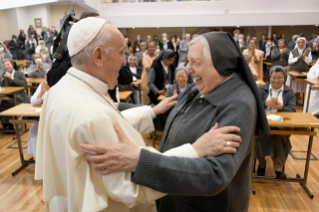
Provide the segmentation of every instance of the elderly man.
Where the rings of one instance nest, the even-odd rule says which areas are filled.
[[[147,44],[146,42],[142,42],[140,45],[140,47],[141,51],[140,51],[136,54],[137,64],[140,66],[144,65],[143,64],[142,62],[144,57],[147,53]]]
[[[39,127],[39,140],[37,146],[37,160],[35,174],[37,180],[43,179],[43,197],[49,211],[67,211],[140,212],[155,212],[155,206],[151,201],[165,195],[148,188],[130,182],[131,175],[129,171],[101,177],[84,159],[84,150],[80,148],[80,144],[87,142],[98,144],[116,144],[119,140],[116,133],[126,136],[139,148],[146,146],[140,133],[146,133],[153,130],[152,117],[163,113],[175,104],[174,97],[164,100],[158,105],[153,108],[146,106],[138,107],[127,110],[121,113],[117,110],[108,94],[108,89],[113,89],[117,84],[117,78],[121,66],[125,64],[125,41],[120,31],[104,20],[99,18],[86,18],[74,24],[69,33],[68,42],[69,52],[73,66],[67,73],[48,93],[43,105]],[[168,155],[191,157],[206,156],[208,140],[212,139],[211,134],[204,136],[192,145],[185,145],[163,154]],[[225,146],[226,139],[240,141],[240,137],[234,137],[234,135],[225,135],[221,143]],[[223,152],[235,152],[234,148],[239,146],[239,142],[233,142],[230,149],[221,148]],[[231,131],[240,131],[232,126]],[[218,131],[223,130],[215,128],[211,131]],[[131,159],[130,155],[124,156]]]
[[[185,56],[187,55],[188,51],[189,44],[191,40],[191,36],[190,34],[186,34],[185,40],[183,40],[180,42],[179,49],[179,59],[178,64],[182,63],[180,62],[185,62]]]
[[[195,83],[187,88],[178,98],[178,103],[171,112],[166,123],[162,138],[160,150],[164,152],[180,145],[194,141],[214,126],[217,121],[219,126],[236,125],[241,129],[239,133],[243,141],[235,154],[224,154],[217,157],[209,157],[198,159],[175,157],[167,157],[144,150],[137,151],[133,144],[128,152],[119,144],[112,146],[99,146],[88,144],[80,145],[85,149],[100,153],[99,155],[87,154],[87,158],[95,167],[101,169],[100,174],[108,174],[123,170],[123,166],[135,171],[132,177],[132,181],[138,184],[143,185],[168,194],[157,202],[159,212],[221,211],[226,212],[239,212],[248,211],[250,197],[251,171],[251,153],[254,135],[270,132],[269,127],[255,81],[247,64],[238,46],[230,34],[223,32],[212,32],[195,38],[190,44],[188,56],[190,61],[187,72],[192,74]],[[120,159],[131,152],[135,152],[131,160],[124,160]],[[125,137],[125,146],[129,145]]]
[[[244,40],[245,36],[242,34],[241,33],[238,37],[238,38],[237,42],[239,46],[241,51],[244,51],[242,50],[247,49],[248,43],[248,42]]]

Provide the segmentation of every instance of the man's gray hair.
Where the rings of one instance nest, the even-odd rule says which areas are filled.
[[[167,37],[167,33],[163,33],[162,36],[166,35]]]
[[[104,53],[108,53],[111,48],[110,46],[112,35],[104,25],[96,36],[86,47],[76,54],[75,55],[71,57],[71,63],[74,65],[82,65],[88,62],[91,58],[93,51],[96,47],[100,47],[106,52]]]
[[[207,64],[211,64],[212,63],[212,59],[210,49],[209,44],[207,40],[204,36],[199,35],[190,42],[189,46],[191,46],[196,43],[200,43],[202,45],[203,49],[203,56],[207,62]]]

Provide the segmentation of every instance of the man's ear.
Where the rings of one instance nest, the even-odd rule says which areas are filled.
[[[101,47],[98,47],[94,48],[92,55],[92,60],[95,65],[99,67],[102,67],[103,65],[103,51]]]

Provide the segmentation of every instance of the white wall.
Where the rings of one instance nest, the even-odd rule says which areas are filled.
[[[18,23],[18,28],[20,29],[24,29],[24,31],[27,35],[28,26],[31,24],[28,22],[28,18],[27,18],[29,15],[28,11],[28,7],[19,7],[21,8],[16,8],[17,17]],[[19,30],[18,32],[15,33],[19,34]]]
[[[245,0],[239,1],[218,1],[198,2],[194,1],[186,2],[163,2],[155,3],[151,2],[145,3],[102,3],[100,6],[100,13],[103,18],[110,21],[117,27],[121,28],[140,27],[182,27],[227,26],[241,26],[296,25],[314,25],[319,23],[319,0],[278,0],[274,1],[268,0]]]
[[[36,28],[35,25],[35,18],[41,18],[42,20],[42,26],[50,27],[50,29],[52,25],[50,24],[49,26],[49,19],[51,19],[51,16],[48,16],[47,7],[46,5],[37,5],[28,7],[27,6],[28,10],[28,16],[26,17],[28,21],[28,25],[33,25],[35,29],[36,29],[38,34],[41,33],[42,29],[43,28]],[[50,21],[51,23],[51,20]]]
[[[6,15],[6,19],[8,28],[8,38],[6,39],[11,39],[13,34],[18,35],[19,33],[19,28],[17,14],[16,9],[10,9],[5,11]]]
[[[6,14],[5,10],[0,10],[0,21],[1,25],[0,36],[0,41],[3,41],[9,39],[7,38],[11,38],[9,37],[8,28]]]

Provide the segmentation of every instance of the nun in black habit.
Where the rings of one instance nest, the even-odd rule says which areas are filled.
[[[158,212],[186,212],[195,211],[204,212],[208,211],[229,212],[241,212],[248,211],[250,196],[251,174],[251,161],[253,141],[255,135],[266,133],[270,131],[258,90],[250,69],[238,46],[230,34],[223,32],[211,32],[193,39],[189,47],[189,55],[190,63],[187,72],[191,74],[196,82],[185,90],[178,98],[178,102],[168,117],[162,137],[160,151],[164,152],[175,147],[189,143],[193,143],[201,136],[207,132],[218,122],[219,127],[234,125],[240,128],[241,144],[235,154],[225,154],[194,159],[177,157],[168,157],[142,149],[135,158],[139,158],[138,162],[130,160],[124,163],[112,157],[117,164],[112,164],[112,168],[117,167],[116,172],[124,171],[122,167],[126,166],[135,169],[131,179],[134,183],[149,187],[155,190],[168,194],[157,201]],[[106,148],[111,148],[115,155],[127,155],[127,151],[114,145]],[[111,168],[105,165],[105,169]]]

